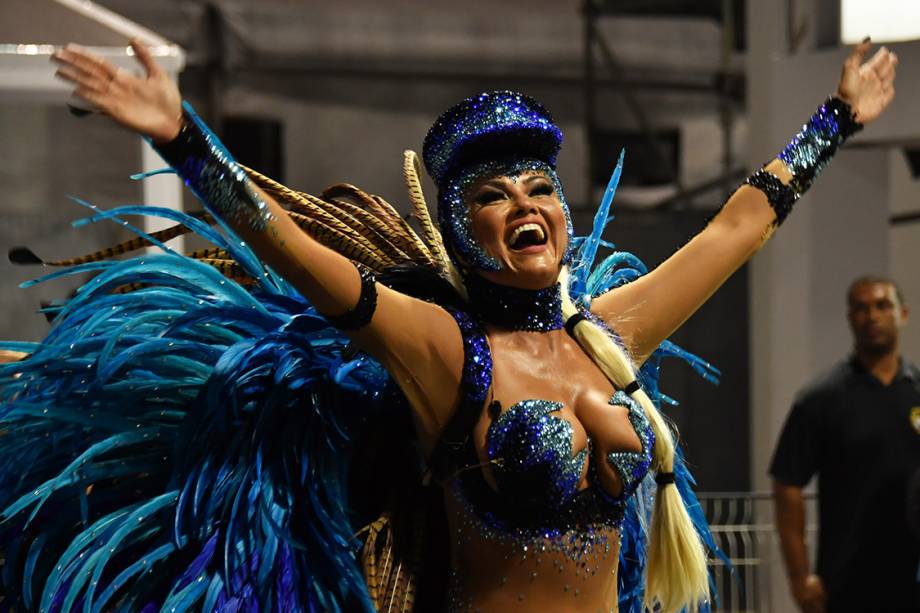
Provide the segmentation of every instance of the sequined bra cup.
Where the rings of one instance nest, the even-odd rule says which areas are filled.
[[[562,403],[539,399],[524,400],[501,412],[490,410],[492,421],[488,429],[486,442],[488,459],[498,489],[486,483],[471,436],[460,451],[449,486],[474,520],[481,524],[482,533],[554,541],[574,531],[598,528],[618,529],[624,514],[625,504],[649,470],[655,439],[652,429],[640,406],[623,392],[615,392],[609,403],[627,407],[629,420],[640,441],[641,451],[610,452],[606,459],[620,477],[624,489],[617,497],[602,489],[594,462],[589,462],[592,446],[590,438],[586,449],[573,454],[573,427],[558,414],[563,407]],[[464,344],[463,399],[458,410],[481,411],[492,383],[492,357],[483,329],[470,314],[448,309],[460,328]],[[578,490],[586,461],[589,487]]]

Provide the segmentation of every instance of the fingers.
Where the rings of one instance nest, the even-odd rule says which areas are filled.
[[[54,73],[57,77],[70,82],[77,86],[88,90],[97,91],[101,91],[106,81],[102,80],[95,76],[78,69],[66,65],[61,67]]]
[[[890,62],[890,51],[884,46],[879,48],[876,52],[866,64],[866,67],[878,73],[880,69]]]
[[[88,92],[101,95],[110,96],[114,85],[122,73],[116,69],[115,73],[111,75],[102,75],[98,73],[91,73],[63,62],[61,66],[55,73],[55,76],[65,81],[67,81],[77,86],[77,91]]]
[[[890,87],[885,89],[883,93],[883,99],[882,97],[881,105],[883,108],[888,106],[891,103],[895,96],[895,87]]]
[[[881,61],[876,65],[874,67],[875,72],[883,82],[889,81],[893,81],[895,73],[895,69],[897,64],[897,57],[893,52],[888,52],[883,61]]]
[[[866,37],[861,43],[855,46],[845,62],[845,64],[854,65],[858,67],[862,64],[865,56],[871,48],[872,44],[870,37]]]
[[[74,91],[74,96],[88,103],[97,109],[104,112],[107,111],[106,100],[104,96],[98,92],[82,87],[77,87]]]
[[[63,49],[57,51],[51,58],[55,62],[72,66],[90,74],[109,79],[114,78],[117,70],[111,63],[100,57],[95,55],[76,45],[70,44]]]
[[[161,70],[161,69],[154,59],[149,50],[140,40],[135,38],[130,41],[130,46],[134,52],[136,57],[145,70],[148,76],[156,76]]]

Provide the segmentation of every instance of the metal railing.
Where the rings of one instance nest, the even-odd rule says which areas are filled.
[[[736,613],[766,613],[792,610],[778,536],[775,528],[772,495],[766,492],[721,492],[717,493],[700,493],[699,498],[717,544],[730,561],[730,567],[717,557],[712,566],[718,600],[714,610]],[[810,553],[815,552],[816,530],[815,519],[816,515],[815,496],[806,493],[806,540]]]

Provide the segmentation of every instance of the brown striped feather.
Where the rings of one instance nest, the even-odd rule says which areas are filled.
[[[421,227],[423,236],[437,259],[445,269],[448,258],[441,234],[432,221],[422,187],[420,177],[420,161],[415,151],[407,150],[404,155],[403,173],[406,185],[413,208],[413,212]]]
[[[336,227],[330,227],[319,221],[295,214],[291,214],[292,219],[315,239],[322,244],[353,260],[360,262],[377,272],[381,272],[392,265],[390,259],[362,236],[358,235],[358,241],[351,236],[342,232]]]
[[[430,262],[432,258],[429,251],[422,241],[405,221],[391,205],[383,199],[366,193],[358,188],[348,184],[338,184],[326,189],[323,193],[323,198],[335,201],[342,199],[347,199],[357,204],[374,216],[388,229],[384,233],[389,235],[391,240],[398,243],[402,251],[412,255],[411,261],[422,264]]]
[[[69,266],[109,259],[153,244],[144,237],[137,237],[88,254],[66,259],[53,261],[45,261],[44,264],[50,266]],[[191,232],[188,228],[180,223],[170,227],[150,234],[154,239],[164,242],[173,238]]]
[[[363,212],[365,216],[375,220],[377,227],[381,228],[379,231],[389,238],[405,254],[407,259],[420,264],[430,263],[433,259],[431,253],[425,244],[408,225],[401,224],[395,227],[388,221],[400,217],[397,215],[387,214],[387,218],[383,219],[371,212],[381,206],[374,197],[359,191],[354,197],[348,200],[336,197],[335,202],[340,203],[344,202]],[[381,199],[379,200],[385,204],[384,209],[392,209],[390,204]]]

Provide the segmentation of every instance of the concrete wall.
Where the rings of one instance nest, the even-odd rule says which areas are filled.
[[[914,225],[893,229],[887,221],[892,212],[919,209],[920,189],[907,171],[897,145],[920,137],[920,121],[915,112],[920,99],[920,83],[915,66],[920,65],[920,44],[910,43],[893,46],[901,58],[896,99],[888,113],[858,136],[832,163],[773,240],[753,261],[751,286],[752,364],[752,482],[755,489],[768,489],[767,468],[779,431],[798,388],[847,354],[851,343],[845,317],[844,293],[852,278],[870,272],[892,275],[907,288],[918,287],[916,264],[920,255],[920,234]],[[750,134],[749,164],[754,167],[777,153],[826,95],[834,90],[846,49],[789,54],[786,36],[786,15],[774,3],[748,2],[748,89]],[[783,569],[774,550],[773,567],[766,576],[774,610],[793,610]],[[920,336],[916,324],[903,335],[903,352],[916,359],[920,354]]]
[[[0,103],[0,183],[2,187],[0,237],[0,336],[5,339],[34,341],[44,337],[48,328],[44,317],[37,312],[41,302],[65,297],[86,275],[57,280],[28,289],[18,289],[20,282],[51,272],[50,268],[13,266],[5,256],[10,247],[24,245],[30,247],[41,257],[51,260],[87,253],[130,237],[125,231],[109,221],[78,229],[71,228],[70,222],[92,213],[69,200],[66,195],[72,194],[104,208],[141,201],[140,185],[126,178],[141,169],[140,140],[98,118],[75,119],[64,107],[33,104]]]

